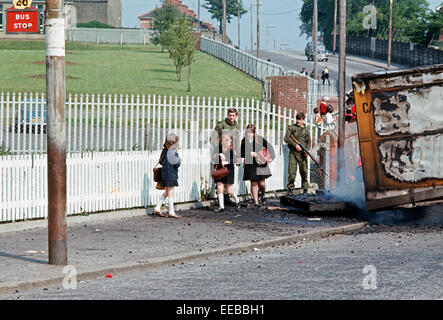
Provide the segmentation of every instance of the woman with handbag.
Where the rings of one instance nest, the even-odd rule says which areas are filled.
[[[233,186],[235,178],[235,168],[233,164],[240,165],[239,160],[233,148],[233,139],[231,135],[224,133],[221,137],[219,144],[218,153],[214,153],[212,161],[214,165],[212,175],[213,179],[216,184],[219,207],[213,211],[220,212],[224,210],[224,187],[226,184],[226,188],[229,195],[233,197],[237,207],[237,211],[239,208],[239,199],[233,189]]]
[[[244,158],[244,171],[243,180],[245,181],[249,180],[251,185],[251,192],[254,202],[253,208],[261,208],[265,203],[264,195],[265,197],[266,188],[265,179],[269,178],[272,175],[269,168],[268,164],[275,159],[275,153],[272,145],[264,138],[256,134],[256,128],[254,124],[248,124],[246,128],[245,136],[242,140],[241,145],[241,157]]]
[[[178,169],[181,164],[181,160],[176,150],[178,146],[178,142],[179,138],[173,133],[169,133],[166,138],[160,158],[159,163],[162,167],[161,168],[161,184],[165,190],[160,199],[160,202],[156,206],[154,210],[154,214],[162,217],[166,216],[161,213],[161,206],[167,197],[168,200],[168,211],[169,209],[168,217],[177,218],[181,218],[181,216],[177,215],[174,210],[174,187],[178,185]]]

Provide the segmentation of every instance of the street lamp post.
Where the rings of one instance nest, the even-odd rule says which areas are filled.
[[[257,58],[261,57],[260,56],[260,30],[259,13],[259,9],[260,5],[259,0],[257,0]]]
[[[339,69],[338,67],[339,75],[338,80],[339,84],[338,115],[338,139],[337,143],[338,149],[337,153],[338,175],[338,182],[344,182],[344,176],[345,160],[344,156],[345,134],[345,106],[346,72],[346,4],[346,0],[339,0],[339,13],[340,11],[339,20]]]
[[[238,49],[241,50],[240,43],[240,0],[237,0],[238,4],[237,12],[238,16]]]
[[[222,42],[225,43],[226,43],[226,0],[222,0],[223,12],[223,27]]]
[[[198,21],[197,25],[198,27],[198,31],[200,34],[201,29],[200,24],[200,0],[198,0]]]
[[[267,48],[269,51],[269,29],[271,28],[275,28],[278,26],[274,25],[267,25]]]
[[[263,4],[260,4],[259,0],[257,0],[256,3],[251,5],[257,6],[257,46],[256,44],[257,55],[256,53],[257,58],[260,58],[260,30],[259,13],[259,7]]]
[[[252,51],[254,46],[253,45],[253,18],[252,11],[253,3],[251,2],[250,10],[251,22],[251,49]]]
[[[387,67],[389,68],[391,64],[391,51],[392,33],[392,12],[393,0],[390,0],[390,6],[389,23],[389,32],[388,49],[388,54]]]
[[[313,26],[312,35],[314,54],[314,69],[313,71],[314,75],[314,79],[318,79],[317,78],[318,71],[317,60],[318,40],[317,39],[318,34],[317,23],[318,12],[317,9],[317,0],[314,0],[313,15]]]

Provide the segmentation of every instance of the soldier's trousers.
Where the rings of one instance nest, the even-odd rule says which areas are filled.
[[[308,178],[308,174],[307,157],[303,156],[301,152],[297,152],[291,151],[289,153],[288,176],[288,180],[287,189],[293,190],[295,187],[294,183],[296,178],[297,172],[297,168],[299,167],[302,183],[302,189],[309,189]]]

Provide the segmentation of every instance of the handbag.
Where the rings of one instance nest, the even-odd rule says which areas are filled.
[[[161,182],[157,182],[156,185],[155,189],[156,188],[158,190],[164,190],[165,188],[162,184]]]
[[[211,173],[212,178],[215,180],[219,180],[225,177],[229,174],[229,169],[224,166],[220,167],[222,168],[217,169],[216,170],[214,166],[214,170]]]
[[[259,165],[267,165],[268,162],[272,162],[270,161],[272,160],[270,152],[266,149],[264,148],[258,152],[257,151],[257,155],[256,160]]]
[[[153,169],[153,178],[154,182],[161,182],[161,167],[159,168],[156,166],[161,163],[164,157],[164,156],[165,155],[161,156],[158,162]]]

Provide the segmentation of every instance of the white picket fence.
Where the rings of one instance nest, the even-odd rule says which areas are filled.
[[[155,183],[152,179],[152,169],[157,163],[160,152],[139,151],[125,152],[72,153],[67,155],[67,215],[81,214],[119,209],[151,206],[158,202],[162,191],[155,189]],[[0,222],[11,222],[39,218],[47,218],[48,214],[47,200],[47,154],[3,155],[0,160]],[[179,185],[175,190],[175,203],[201,200],[201,192],[207,189],[212,189],[213,183],[210,174],[210,151],[208,148],[178,149],[183,164],[179,168]],[[287,146],[275,146],[276,158],[270,165],[273,176],[266,180],[268,191],[284,189],[287,182]],[[236,170],[235,190],[240,194],[246,194],[250,184],[243,181],[243,169],[240,165]],[[300,178],[295,182],[300,186]]]
[[[288,149],[283,140],[288,125],[295,123],[296,112],[254,100],[230,98],[134,96],[120,96],[82,95],[69,95],[66,105],[67,133],[67,215],[149,206],[158,202],[161,192],[156,190],[152,178],[152,169],[157,162],[166,135],[172,131],[180,136],[180,154],[184,162],[179,170],[179,186],[176,190],[175,202],[199,201],[202,190],[214,188],[210,175],[210,157],[209,140],[213,129],[218,121],[225,118],[229,107],[235,107],[239,112],[239,122],[242,132],[250,122],[255,124],[259,134],[264,136],[274,147],[277,157],[271,165],[272,177],[266,180],[268,191],[283,190],[287,182],[287,158]],[[0,96],[0,222],[6,222],[47,217],[47,175],[46,136],[41,129],[39,134],[37,128],[42,129],[43,123],[34,123],[28,133],[14,132],[15,124],[21,122],[19,108],[28,108],[31,101],[37,101],[38,110],[43,111],[45,98],[42,94],[2,94]],[[243,182],[242,166],[237,168],[236,185],[238,194],[245,194],[250,185]],[[312,142],[316,141],[320,130],[313,130],[313,116],[308,114],[306,120],[307,127],[313,135]],[[300,179],[296,182],[300,187]]]
[[[173,131],[180,135],[182,149],[202,148],[208,144],[210,135],[217,122],[225,118],[228,108],[236,108],[239,113],[238,119],[242,132],[248,124],[254,122],[260,133],[274,144],[281,144],[287,124],[294,123],[296,112],[254,99],[203,97],[193,97],[129,95],[68,94],[65,108],[67,137],[66,152],[111,151],[127,151],[160,150],[168,132]],[[47,141],[43,122],[34,121],[20,133],[20,125],[25,115],[34,111],[44,114],[46,100],[44,94],[12,93],[0,93],[0,146],[3,154],[7,151],[14,154],[45,153]],[[312,126],[313,114],[307,113],[308,126]]]

